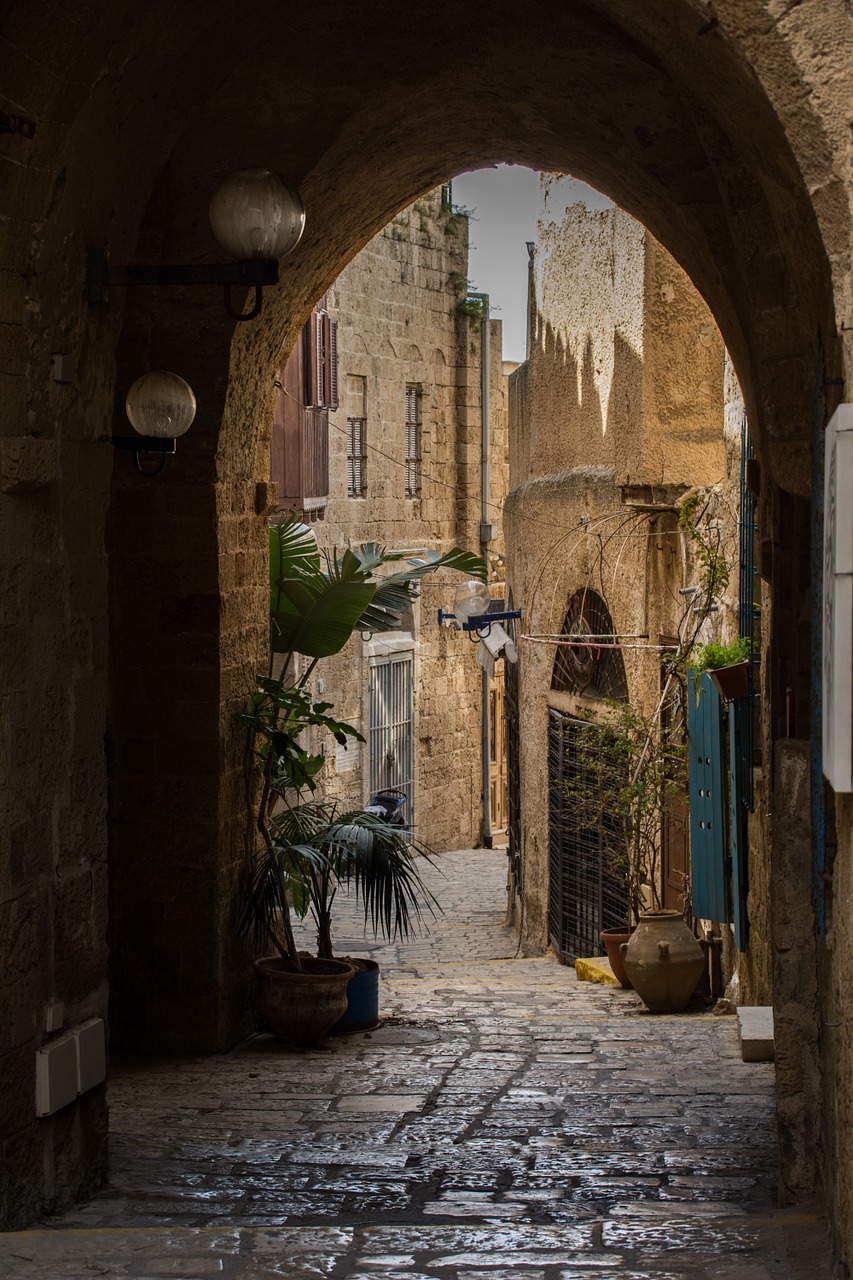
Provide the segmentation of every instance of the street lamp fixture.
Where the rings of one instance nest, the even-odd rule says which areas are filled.
[[[176,439],[184,434],[192,424],[196,411],[196,399],[191,387],[184,379],[168,371],[152,371],[136,380],[127,394],[125,408],[130,423],[137,435],[133,437],[113,437],[112,444],[119,449],[133,451],[136,468],[141,474],[151,476],[159,474],[163,470],[167,454],[176,452]],[[143,468],[139,456],[144,454],[159,455],[154,469]]]
[[[235,172],[226,177],[212,198],[209,214],[212,230],[220,244],[236,260],[230,263],[111,266],[105,249],[89,249],[86,262],[86,299],[91,304],[107,304],[110,286],[223,285],[225,306],[230,318],[240,321],[254,319],[261,311],[263,286],[278,284],[278,260],[292,252],[301,238],[305,223],[304,208],[297,189],[279,175],[265,168],[255,167]],[[239,312],[231,302],[231,289],[236,286],[255,286],[255,302],[248,312]]]

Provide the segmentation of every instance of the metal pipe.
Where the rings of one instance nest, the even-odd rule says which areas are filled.
[[[480,479],[481,496],[480,541],[482,557],[487,560],[488,544],[491,539],[490,500],[490,316],[489,295],[485,293],[470,293],[469,297],[480,301],[482,305],[481,326],[481,434]],[[484,667],[481,678],[481,766],[482,812],[481,843],[484,848],[492,848],[491,785],[491,713],[490,702],[491,682]]]

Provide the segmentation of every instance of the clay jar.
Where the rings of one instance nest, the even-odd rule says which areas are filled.
[[[705,957],[701,947],[679,912],[663,910],[643,913],[629,942],[622,945],[621,952],[626,972],[633,986],[652,1013],[673,1013],[683,1010],[693,994],[705,963]]]

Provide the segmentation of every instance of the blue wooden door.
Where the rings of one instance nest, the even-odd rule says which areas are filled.
[[[688,674],[688,728],[692,911],[695,916],[712,921],[727,920],[725,872],[725,827],[721,741],[721,698],[706,672],[697,678],[691,670]]]

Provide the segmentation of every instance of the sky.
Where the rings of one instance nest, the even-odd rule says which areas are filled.
[[[506,360],[523,361],[526,353],[528,266],[527,242],[535,242],[537,215],[540,211],[540,174],[520,166],[502,165],[458,175],[453,181],[453,204],[470,212],[470,235],[469,275],[472,290],[489,293],[492,316],[503,321],[503,355]],[[609,208],[611,202],[604,196],[576,180],[564,179],[559,185],[559,192],[551,191],[543,214],[550,220],[559,221],[568,204],[581,201],[591,208]]]
[[[453,179],[452,203],[471,213],[469,228],[469,275],[474,290],[489,293],[492,316],[503,321],[503,359],[521,361],[525,358],[528,257],[526,242],[535,240],[536,222],[539,199],[539,175],[531,170],[516,166],[504,165],[463,174]]]

